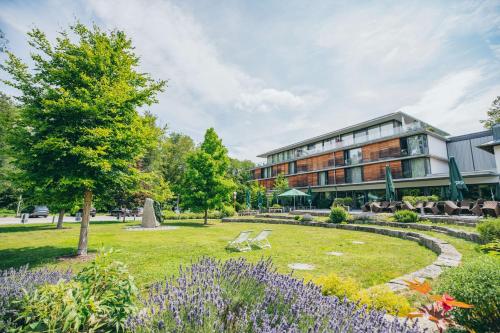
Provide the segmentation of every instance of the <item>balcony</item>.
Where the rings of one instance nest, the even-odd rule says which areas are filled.
[[[388,129],[382,129],[378,132],[360,136],[352,137],[347,137],[342,141],[337,141],[333,139],[324,142],[323,146],[316,145],[316,148],[308,149],[305,147],[295,149],[292,155],[292,157],[284,160],[276,160],[258,163],[256,166],[261,167],[267,166],[278,163],[283,163],[294,160],[298,158],[302,158],[341,148],[347,147],[355,144],[359,144],[383,138],[417,131],[425,129],[425,126],[419,122],[407,123],[404,127],[396,127]]]

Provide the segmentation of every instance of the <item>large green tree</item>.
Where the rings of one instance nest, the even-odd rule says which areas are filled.
[[[182,186],[182,181],[186,168],[186,161],[189,154],[195,150],[195,144],[191,137],[180,133],[172,132],[165,139],[162,143],[160,150],[160,164],[159,168],[161,171],[165,180],[172,186],[173,191],[178,195]]]
[[[163,89],[165,82],[155,81],[147,74],[138,71],[139,57],[135,55],[131,40],[121,31],[104,31],[94,25],[91,29],[77,23],[59,34],[53,46],[44,33],[36,28],[28,33],[30,47],[34,49],[30,56],[34,65],[32,69],[19,58],[7,51],[8,58],[2,67],[13,79],[4,82],[18,89],[21,93],[18,98],[22,106],[16,137],[17,165],[40,188],[64,188],[66,193],[78,193],[83,199],[83,213],[77,255],[87,255],[89,215],[94,195],[104,195],[115,187],[134,186],[138,181],[137,161],[141,159],[148,145],[142,118],[137,111],[138,107],[156,102],[156,94]]]
[[[221,208],[225,203],[229,203],[231,199],[231,193],[235,187],[234,182],[227,176],[227,172],[229,164],[229,159],[227,155],[227,150],[223,145],[213,128],[206,130],[204,140],[200,147],[188,155],[181,194],[183,199],[182,202],[183,206],[195,211],[200,211],[204,212],[204,223],[207,224],[208,212],[211,209]]]
[[[13,209],[19,193],[19,189],[14,181],[16,173],[16,169],[12,162],[12,151],[9,142],[9,134],[15,129],[15,125],[19,114],[19,109],[7,95],[1,92],[0,93],[0,207],[5,208]]]
[[[494,101],[493,101],[491,106],[487,112],[488,119],[484,120],[480,120],[486,128],[490,128],[494,125],[498,123],[500,123],[500,96],[497,96]]]
[[[289,184],[288,180],[283,173],[279,173],[274,182],[273,189],[279,194],[281,194],[289,190]]]

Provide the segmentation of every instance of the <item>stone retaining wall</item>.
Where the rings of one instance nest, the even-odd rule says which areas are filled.
[[[393,227],[404,228],[409,228],[426,231],[431,231],[440,232],[451,236],[480,244],[484,243],[481,239],[479,234],[440,226],[431,225],[415,223],[386,222],[384,221],[362,220],[355,220],[354,223],[361,224],[369,224],[373,225]]]
[[[385,284],[394,291],[406,289],[407,287],[403,280],[434,278],[438,277],[445,267],[455,267],[459,265],[461,261],[461,255],[451,244],[437,238],[414,232],[388,229],[373,226],[349,224],[337,224],[318,222],[306,222],[287,219],[278,219],[260,218],[250,219],[228,218],[223,218],[221,222],[235,222],[258,223],[283,224],[313,226],[374,233],[392,237],[415,241],[438,254],[438,259],[431,264],[417,271],[394,279]]]

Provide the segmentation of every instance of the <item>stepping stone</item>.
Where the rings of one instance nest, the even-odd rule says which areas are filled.
[[[315,266],[310,264],[300,263],[291,263],[293,264],[289,264],[288,267],[295,270],[314,270],[315,268]]]
[[[352,241],[353,244],[365,244],[365,242],[361,241]]]
[[[340,252],[328,252],[325,254],[333,256],[341,256],[344,254]]]

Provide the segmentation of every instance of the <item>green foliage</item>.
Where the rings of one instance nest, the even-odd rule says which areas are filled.
[[[301,216],[299,215],[295,215],[294,218],[296,221],[301,221]]]
[[[162,211],[163,221],[167,223],[169,222],[164,220],[173,220],[180,219],[178,220],[197,219],[203,219],[204,217],[204,213],[198,212],[183,212],[179,214],[169,210],[166,210]],[[220,211],[208,211],[207,214],[207,218],[210,219],[220,219],[224,217],[222,212]]]
[[[407,223],[411,223],[418,222],[419,218],[418,214],[415,212],[408,210],[399,210],[394,213],[394,219],[398,222]]]
[[[425,202],[429,201],[436,202],[440,199],[439,198],[437,195],[423,196],[411,196],[407,195],[409,196],[403,196],[402,199],[404,201],[408,201],[410,204],[415,205],[419,202]]]
[[[329,218],[329,222],[338,224],[344,222],[348,220],[349,216],[348,212],[342,207],[338,206],[340,207],[332,207],[330,213]]]
[[[200,148],[190,154],[187,159],[187,165],[182,190],[183,206],[189,208],[194,211],[202,211],[207,214],[208,210],[222,207],[226,203],[230,204],[231,198],[231,192],[235,189],[235,184],[231,179],[227,177],[227,169],[229,165],[229,160],[227,156],[227,150],[212,127],[206,131],[204,140]],[[205,224],[207,222],[205,217]]]
[[[493,256],[500,256],[500,241],[498,240],[496,240],[491,242],[480,246],[480,250],[484,253]]]
[[[344,278],[339,276],[334,273],[333,273],[313,279],[314,283],[320,286],[324,295],[335,296],[341,299],[345,297],[350,300],[358,302],[360,307],[364,305],[369,310],[375,309],[380,310],[385,310],[389,314],[403,316],[409,313],[411,309],[409,302],[405,297],[396,294],[387,287],[382,285],[373,287],[368,289],[362,289],[361,285],[354,279],[350,278]]]
[[[58,332],[119,331],[123,330],[126,319],[137,310],[134,304],[137,294],[137,290],[132,277],[122,263],[110,261],[107,253],[98,255],[94,261],[80,272],[75,278],[68,282],[60,282],[54,285],[45,285],[39,288],[33,293],[25,296],[21,304],[20,321],[23,325],[25,330]]]
[[[13,216],[17,213],[13,210],[1,208],[0,209],[0,217],[6,217]]]
[[[274,208],[279,209],[283,207],[279,204],[276,203],[272,205],[271,208]]]
[[[220,212],[222,217],[231,217],[235,215],[236,213],[236,212],[233,206],[229,205],[224,205],[221,210],[221,212]]]
[[[346,197],[344,198],[335,198],[332,204],[332,207],[347,206],[352,206],[353,202],[353,201],[352,197]]]
[[[486,243],[492,242],[496,240],[499,241],[500,239],[500,219],[489,219],[478,223],[477,227],[476,227],[480,235],[482,240]]]
[[[493,102],[492,102],[491,106],[487,112],[488,119],[484,120],[480,120],[486,128],[490,128],[494,125],[498,123],[500,123],[500,96],[497,96]]]
[[[474,306],[472,309],[463,309],[457,308],[451,311],[457,323],[477,332],[496,332],[500,331],[500,258],[483,255],[471,261],[464,263],[462,266],[450,269],[444,272],[440,277],[436,290],[439,293],[446,293],[458,300]]]
[[[290,189],[288,180],[283,173],[279,173],[275,179],[273,188],[278,195],[283,193]]]

